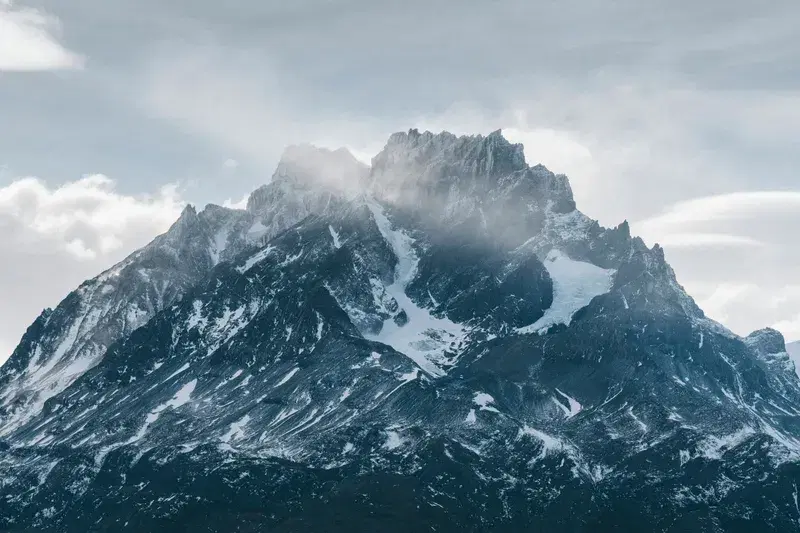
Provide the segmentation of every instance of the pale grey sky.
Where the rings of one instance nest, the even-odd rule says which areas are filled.
[[[800,251],[794,234],[800,229],[800,65],[800,4],[793,0],[755,1],[517,0],[342,0],[246,1],[164,0],[0,1],[0,240],[4,260],[0,265],[0,360],[7,354],[42,307],[55,305],[69,290],[164,229],[185,202],[234,202],[268,178],[285,144],[305,141],[331,147],[346,146],[363,159],[375,154],[391,132],[415,127],[464,133],[487,133],[501,126],[511,140],[524,142],[529,163],[541,162],[570,176],[580,209],[610,226],[626,218],[649,243],[662,242],[679,278],[709,314],[741,334],[771,324],[791,338],[800,338]]]

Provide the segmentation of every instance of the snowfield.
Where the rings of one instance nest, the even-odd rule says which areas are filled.
[[[611,289],[616,270],[602,268],[587,262],[573,260],[561,251],[554,249],[549,252],[545,259],[544,264],[553,282],[553,303],[541,318],[532,324],[516,329],[519,334],[543,333],[553,326],[559,324],[569,325],[574,314],[580,309],[589,304],[594,297],[607,293]]]

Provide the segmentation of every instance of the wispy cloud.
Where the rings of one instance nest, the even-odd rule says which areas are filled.
[[[363,114],[341,113],[332,108],[314,107],[305,91],[295,85],[295,81],[270,60],[268,54],[239,49],[232,50],[215,44],[190,47],[168,43],[153,48],[152,59],[143,67],[134,92],[138,105],[151,116],[158,118],[190,135],[232,152],[237,159],[260,166],[265,172],[272,172],[284,147],[293,144],[308,143],[331,149],[345,147],[360,161],[368,164],[392,133],[412,127],[437,132],[445,130],[458,134],[488,133],[500,128],[510,141],[523,143],[530,163],[544,163],[558,172],[580,173],[593,164],[591,151],[569,131],[531,125],[517,108],[511,107],[499,113],[471,103],[456,103],[439,112],[415,111],[395,122]]]
[[[732,246],[740,246],[757,247],[764,246],[764,243],[750,237],[738,235],[734,235],[719,233],[688,233],[666,233],[657,238],[657,242],[663,246],[670,247],[709,247]]]
[[[0,71],[41,71],[83,68],[85,58],[69,50],[59,43],[55,35],[59,28],[58,19],[39,10],[28,8],[17,8],[8,0],[1,0],[0,5]]]
[[[728,324],[738,333],[743,335],[757,328],[770,326],[780,331],[790,340],[800,340],[800,314],[796,313],[800,306],[800,284],[789,284],[791,285],[722,282],[720,283],[707,283],[689,287],[698,298],[698,303],[710,317]],[[740,309],[748,309],[747,316],[743,316]]]
[[[646,232],[662,230],[667,228],[711,221],[717,222],[727,220],[745,218],[764,213],[773,213],[777,210],[795,210],[800,208],[800,191],[749,191],[703,197],[679,202],[673,205],[661,214],[638,223],[639,227]]]

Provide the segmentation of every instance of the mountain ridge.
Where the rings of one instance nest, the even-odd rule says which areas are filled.
[[[330,530],[364,531],[435,527],[440,530],[507,531],[529,528],[611,532],[623,526],[640,531],[783,531],[796,529],[796,484],[800,454],[800,382],[786,370],[781,334],[767,329],[743,339],[707,318],[681,286],[658,245],[648,248],[624,223],[608,230],[576,210],[567,178],[524,162],[521,146],[508,143],[500,133],[463,137],[411,130],[393,135],[368,172],[340,152],[322,151],[301,161],[324,166],[332,157],[337,171],[317,179],[312,168],[283,165],[271,184],[257,190],[247,211],[188,210],[159,243],[193,245],[177,256],[196,278],[131,332],[121,331],[101,358],[42,404],[41,411],[0,431],[8,453],[0,461],[4,482],[0,521],[10,531],[172,530],[248,528],[267,531]],[[52,321],[47,315],[31,331],[31,346]],[[341,183],[350,175],[367,189],[355,195]],[[154,282],[139,276],[141,290]],[[212,228],[198,231],[205,216]],[[245,238],[255,226],[258,238]]]

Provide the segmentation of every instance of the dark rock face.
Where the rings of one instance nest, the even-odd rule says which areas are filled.
[[[255,192],[246,212],[209,206],[199,214],[189,209],[169,232],[124,262],[103,300],[79,290],[33,324],[3,371],[0,529],[7,531],[578,531],[797,531],[800,518],[797,506],[800,450],[800,382],[785,364],[783,338],[768,329],[742,339],[706,317],[679,285],[659,246],[649,249],[623,225],[607,230],[575,210],[567,179],[525,164],[521,149],[498,134],[463,138],[412,131],[393,136],[368,175],[341,152],[290,152],[271,183]],[[77,323],[78,338],[99,338],[90,363],[48,393],[31,376],[61,351],[56,342]],[[115,329],[85,320],[110,300],[129,305],[151,302],[139,323]],[[48,400],[22,418],[18,405],[46,393]],[[336,166],[335,179],[314,178],[326,161]],[[364,187],[362,195],[338,187],[350,177]],[[102,294],[109,274],[82,285]],[[158,289],[169,279],[172,292]],[[132,277],[146,267],[149,277]]]

